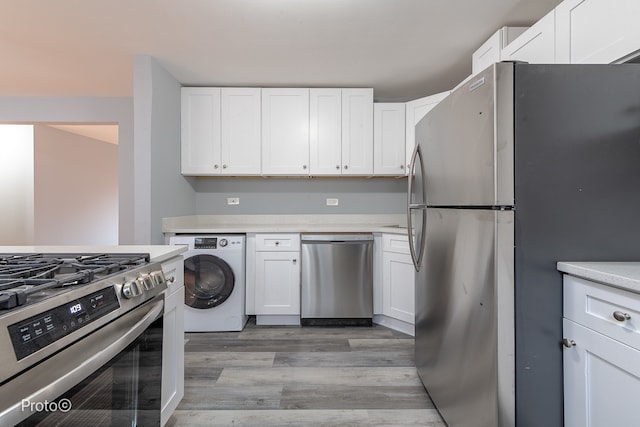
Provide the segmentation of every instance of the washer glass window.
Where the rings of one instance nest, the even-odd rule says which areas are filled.
[[[185,304],[193,308],[204,309],[216,307],[225,302],[233,292],[235,279],[231,267],[222,259],[214,255],[208,254],[200,254],[184,259]]]

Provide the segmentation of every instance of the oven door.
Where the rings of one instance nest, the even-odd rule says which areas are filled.
[[[162,295],[120,317],[2,385],[0,425],[49,426],[156,426],[160,424],[161,404],[162,350],[164,300]]]

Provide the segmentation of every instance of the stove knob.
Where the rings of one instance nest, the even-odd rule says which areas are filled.
[[[226,247],[228,245],[228,241],[225,239],[220,239],[218,243],[220,247]]]
[[[155,287],[155,283],[151,276],[147,274],[145,274],[140,276],[137,280],[141,288],[142,289],[146,290],[150,290],[154,288]]]
[[[127,298],[128,299],[133,298],[139,296],[142,292],[137,282],[136,281],[132,281],[124,284],[121,292],[123,297]]]
[[[162,271],[157,271],[150,274],[153,280],[156,285],[161,286],[165,284],[166,280],[164,275]]]

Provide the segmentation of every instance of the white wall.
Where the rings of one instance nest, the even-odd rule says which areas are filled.
[[[35,125],[34,130],[34,140],[35,212],[34,221],[35,227],[33,245],[117,245],[118,238],[118,145],[112,144],[42,125]]]
[[[181,84],[152,57],[139,55],[134,58],[134,90],[135,142],[134,146],[135,166],[135,241],[139,244],[163,244],[162,217],[189,215],[195,213],[195,192],[192,179],[183,177],[180,172],[180,148]]]
[[[2,203],[0,210],[0,245],[23,245],[32,243],[34,234],[34,158],[33,125],[5,125],[0,127],[0,199]]]
[[[0,97],[0,123],[116,123],[119,127],[118,139],[119,207],[119,244],[135,244],[134,235],[137,227],[144,227],[146,223],[138,224],[134,222],[134,160],[133,121],[133,99],[125,97]]]

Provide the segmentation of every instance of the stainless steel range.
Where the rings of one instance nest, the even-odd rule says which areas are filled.
[[[167,281],[158,263],[150,263],[148,254],[60,254],[0,254],[0,371],[0,425],[24,424],[61,425],[149,425],[159,425],[162,355],[162,318]]]

